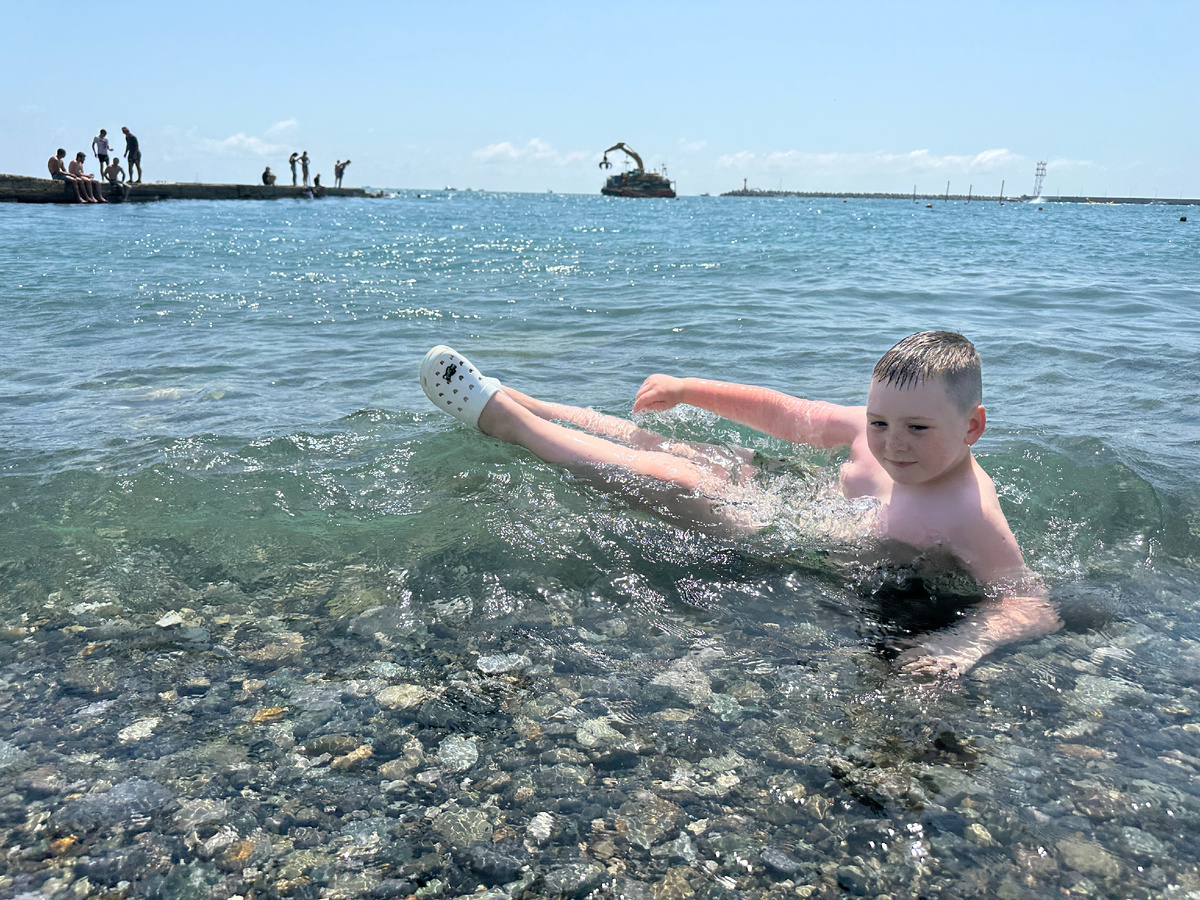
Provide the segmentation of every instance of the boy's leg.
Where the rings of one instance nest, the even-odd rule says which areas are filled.
[[[559,465],[605,489],[620,491],[635,505],[652,510],[670,521],[719,529],[723,532],[748,530],[752,526],[727,510],[718,498],[729,486],[728,470],[684,458],[674,453],[623,446],[605,438],[572,429],[535,414],[503,389],[493,394],[479,416],[478,428],[486,434],[523,447],[545,462]]]
[[[539,400],[507,386],[502,389],[526,409],[543,419],[567,421],[593,434],[607,437],[640,450],[664,452],[690,459],[707,468],[721,471],[727,479],[740,475],[740,468],[753,460],[753,450],[733,449],[705,443],[678,441],[639,427],[632,422],[591,409]]]

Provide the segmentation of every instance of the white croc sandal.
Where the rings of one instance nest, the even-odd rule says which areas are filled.
[[[426,355],[420,367],[420,382],[425,395],[440,409],[467,425],[476,428],[479,416],[490,398],[501,386],[499,379],[482,377],[477,369],[458,352],[443,344],[431,349]]]

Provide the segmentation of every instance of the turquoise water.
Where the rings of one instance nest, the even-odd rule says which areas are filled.
[[[721,896],[943,893],[956,896],[1183,896],[1200,889],[1200,859],[1186,833],[1200,825],[1197,558],[1200,238],[1182,208],[694,198],[646,203],[595,197],[403,192],[389,199],[0,208],[0,271],[6,303],[0,364],[0,604],[6,625],[0,655],[0,826],[20,852],[0,858],[0,893],[68,891],[82,879],[141,895],[383,896],[472,894],[638,896],[653,889]],[[667,526],[435,411],[416,386],[416,367],[428,346],[447,342],[525,392],[628,416],[640,380],[657,371],[749,382],[839,403],[861,403],[873,361],[899,337],[930,327],[963,331],[982,352],[989,429],[977,448],[1031,566],[1044,576],[1070,627],[995,655],[957,684],[912,685],[876,649],[891,636],[857,586],[796,533],[732,545]],[[692,410],[638,418],[654,429],[783,453],[793,449]],[[790,509],[823,502],[783,479],[776,500]],[[828,475],[836,459],[802,453]]]

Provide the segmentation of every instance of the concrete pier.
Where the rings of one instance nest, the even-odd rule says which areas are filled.
[[[126,202],[145,202],[163,200],[249,200],[302,199],[306,190],[312,190],[314,197],[365,197],[372,196],[360,188],[339,188],[333,187],[307,188],[289,185],[178,183],[142,183],[130,185]],[[37,203],[76,203],[74,190],[69,183],[45,178],[0,174],[0,202]],[[105,198],[111,201],[120,199],[106,183],[101,183]]]

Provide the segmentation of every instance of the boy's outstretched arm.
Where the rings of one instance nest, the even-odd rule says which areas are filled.
[[[860,407],[847,407],[820,401],[805,400],[759,386],[737,384],[694,378],[680,378],[656,373],[645,380],[637,395],[632,411],[667,410],[679,404],[695,406],[777,438],[822,448],[850,445],[865,427],[865,410]]]

